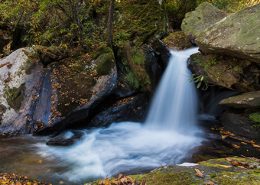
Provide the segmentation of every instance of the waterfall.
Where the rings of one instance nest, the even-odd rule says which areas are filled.
[[[171,51],[172,56],[167,67],[153,101],[150,112],[145,124],[129,122],[115,123],[108,128],[86,130],[84,138],[72,147],[54,147],[41,144],[38,144],[40,154],[45,157],[53,157],[61,161],[62,165],[68,164],[68,168],[60,174],[72,181],[84,180],[92,178],[111,176],[121,172],[127,172],[135,170],[144,170],[151,169],[165,165],[172,165],[183,161],[187,156],[192,148],[200,145],[202,138],[196,134],[199,130],[196,125],[196,98],[195,87],[191,80],[191,75],[187,68],[187,60],[191,54],[198,52],[198,49],[191,49],[183,51]]]
[[[168,65],[155,96],[146,121],[147,126],[163,129],[170,129],[187,132],[188,130],[192,130],[196,129],[197,111],[197,98],[196,91],[194,83],[191,83],[192,76],[190,72],[187,67],[187,61],[190,55],[198,52],[198,48],[194,48],[183,51],[171,51],[171,57]]]

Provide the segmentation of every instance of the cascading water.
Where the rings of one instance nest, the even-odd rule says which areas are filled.
[[[189,49],[185,51],[171,51],[172,55],[167,68],[164,74],[153,102],[147,119],[146,124],[155,128],[165,129],[169,129],[174,130],[179,132],[184,131],[186,132],[190,130],[192,131],[196,130],[197,101],[197,97],[194,84],[191,81],[191,74],[187,67],[187,61],[191,54],[199,52],[197,48],[193,49]]]
[[[169,165],[178,163],[186,157],[188,152],[194,147],[200,145],[202,139],[197,134],[199,130],[196,125],[196,93],[194,85],[191,81],[191,75],[187,67],[187,60],[191,54],[198,52],[197,48],[178,52],[172,51],[172,56],[170,60],[152,104],[152,106],[145,124],[126,122],[112,124],[109,128],[101,129],[87,130],[84,138],[72,147],[52,147],[44,145],[37,145],[41,148],[39,153],[45,157],[54,157],[60,160],[64,163],[70,164],[70,168],[61,174],[66,176],[72,181],[83,179],[102,177],[114,175],[120,172],[149,169],[165,165]]]

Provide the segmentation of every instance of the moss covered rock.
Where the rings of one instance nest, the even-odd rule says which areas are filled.
[[[194,37],[198,37],[199,34],[204,31],[211,26],[225,17],[226,17],[227,14],[224,12],[215,7],[211,4],[207,2],[204,2],[197,7],[196,10],[191,12],[187,13],[182,23],[182,25],[181,27],[184,32],[186,35],[190,35]]]
[[[78,55],[61,60],[57,63],[53,63],[50,67],[51,71],[51,76],[50,74],[52,91],[51,102],[51,111],[49,114],[49,124],[45,127],[36,131],[37,134],[48,134],[68,128],[79,126],[79,125],[88,127],[88,120],[96,114],[95,110],[102,101],[112,93],[117,83],[117,73],[114,55],[112,49],[108,48],[102,48],[94,54],[87,53]]]
[[[121,83],[128,85],[131,88],[135,90],[148,91],[152,90],[151,89],[151,83],[148,73],[147,75],[146,67],[145,62],[146,64],[146,57],[145,52],[143,47],[133,46],[132,46],[128,43],[121,48],[120,49],[118,53],[119,54],[121,59],[120,62],[120,70],[122,74],[120,79]]]
[[[236,58],[214,55],[195,54],[191,56],[189,65],[196,79],[196,77],[202,76],[205,83],[209,85],[211,84],[243,92],[253,91],[260,88],[259,79],[259,70],[256,64],[249,62],[251,61],[236,59]]]
[[[256,92],[251,92],[242,94],[237,96],[235,96],[225,99],[220,102],[221,105],[224,105],[235,108],[243,108],[248,109],[253,108],[255,109],[260,108],[260,91],[254,91]]]
[[[0,91],[1,117],[1,124],[0,133],[28,133],[32,125],[29,123],[32,118],[33,106],[37,100],[39,87],[41,83],[44,72],[43,66],[37,61],[39,60],[34,60],[28,56],[28,53],[33,54],[36,52],[31,48],[24,48],[16,51],[11,54],[5,58],[0,59]]]
[[[202,162],[192,167],[175,166],[167,167],[163,167],[144,174],[132,175],[128,177],[121,175],[120,174],[118,178],[102,180],[92,183],[94,185],[100,185],[112,183],[117,184],[117,182],[127,181],[128,182],[135,185],[139,184],[158,185],[189,185],[193,184],[196,185],[207,184],[234,185],[232,184],[246,185],[259,184],[260,180],[259,159],[249,158],[231,157],[227,158],[214,159]]]
[[[189,39],[184,33],[185,32],[180,31],[176,31],[171,33],[166,37],[162,40],[166,45],[169,48],[178,50],[182,50],[192,47],[192,44]]]
[[[152,38],[156,35],[161,35],[165,31],[165,27],[166,23],[164,17],[165,16],[162,8],[160,8],[158,1],[154,0],[135,0],[131,1],[120,1],[117,5],[117,9],[115,18],[114,37],[114,44],[122,48],[126,43],[130,41],[134,42],[138,46],[139,46],[146,42],[151,38]]]
[[[204,30],[196,31],[196,41],[200,48],[204,53],[218,53],[222,55],[231,55],[236,57],[245,59],[250,60],[253,62],[260,63],[260,27],[260,4],[250,7],[236,13],[230,15],[220,21],[209,27],[205,27]]]

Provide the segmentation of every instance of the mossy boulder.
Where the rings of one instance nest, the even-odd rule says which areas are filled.
[[[167,47],[171,49],[182,50],[189,48],[193,47],[192,46],[192,43],[191,43],[189,38],[183,33],[185,32],[180,31],[176,31],[171,33],[166,37],[162,40],[166,45]]]
[[[203,53],[217,53],[223,55],[230,55],[235,57],[249,60],[253,62],[260,63],[260,27],[260,4],[247,8],[243,10],[228,16],[216,23],[210,26],[206,26],[203,30],[195,30],[196,38],[196,42],[200,48]],[[211,19],[214,19],[213,15]],[[187,25],[193,25],[191,23]]]
[[[185,34],[194,38],[197,38],[200,33],[204,31],[211,26],[222,19],[228,15],[224,12],[220,10],[211,4],[207,2],[203,2],[205,3],[200,4],[194,11],[187,13],[182,23],[181,27]]]
[[[220,104],[223,105],[230,107],[236,108],[253,109],[251,108],[255,109],[260,108],[260,91],[254,91],[256,92],[251,92],[242,94],[237,96],[230,97],[221,101]]]
[[[50,67],[51,71],[51,78],[52,94],[51,109],[49,125],[35,132],[35,134],[49,134],[57,131],[61,131],[67,128],[82,126],[89,127],[88,122],[96,113],[96,111],[106,98],[112,93],[116,86],[117,82],[117,73],[115,59],[112,49],[108,48],[102,48],[95,53],[88,53],[77,55],[61,60],[57,63],[53,63]]]
[[[154,170],[148,173],[127,176],[119,175],[119,177],[110,179],[95,181],[97,182],[91,183],[94,185],[102,185],[106,182],[108,184],[114,182],[116,185],[116,182],[127,181],[132,184],[137,185],[137,184],[168,185],[188,185],[195,184],[193,185],[210,184],[232,185],[234,184],[245,185],[260,184],[260,171],[259,160],[254,158],[228,157],[229,158],[212,159],[207,161],[201,162],[194,166],[184,167],[186,166],[177,166],[163,167]]]
[[[214,85],[242,92],[254,91],[260,88],[259,79],[259,69],[257,65],[246,60],[237,59],[237,58],[223,56],[215,55],[205,55],[200,53],[192,55],[190,59],[189,66],[193,73],[195,78],[201,76],[203,77],[205,83],[209,85]]]
[[[128,43],[129,44],[126,44],[120,49],[119,54],[121,57],[121,67],[120,69],[122,73],[121,80],[124,83],[129,85],[132,89],[137,90],[146,91],[150,91],[151,89],[151,81],[148,74],[146,70],[146,57],[145,52],[143,47],[132,46]]]
[[[36,103],[38,94],[39,87],[42,81],[42,77],[44,74],[44,70],[42,65],[36,60],[31,59],[28,55],[28,53],[33,54],[36,52],[31,48],[25,48],[17,50],[5,58],[0,59],[0,93],[1,115],[1,124],[0,133],[26,133],[30,132],[31,127],[30,120],[32,119],[33,105]]]

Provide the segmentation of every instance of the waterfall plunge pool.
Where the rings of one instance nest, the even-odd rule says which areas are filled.
[[[195,86],[191,81],[191,74],[187,68],[187,61],[191,54],[199,52],[197,48],[181,51],[173,51],[167,68],[163,76],[155,96],[147,118],[144,124],[127,122],[113,124],[109,127],[89,130],[86,130],[84,137],[71,147],[55,147],[46,145],[44,138],[36,138],[28,137],[18,141],[21,145],[12,145],[11,150],[9,145],[10,141],[6,144],[6,150],[0,145],[1,153],[1,170],[7,172],[12,168],[20,174],[27,171],[26,175],[46,180],[51,179],[57,182],[59,178],[72,184],[91,180],[97,178],[115,175],[121,172],[128,172],[140,170],[147,170],[166,165],[172,165],[180,163],[190,155],[193,148],[199,146],[203,140],[201,132],[197,125],[197,98]]]

